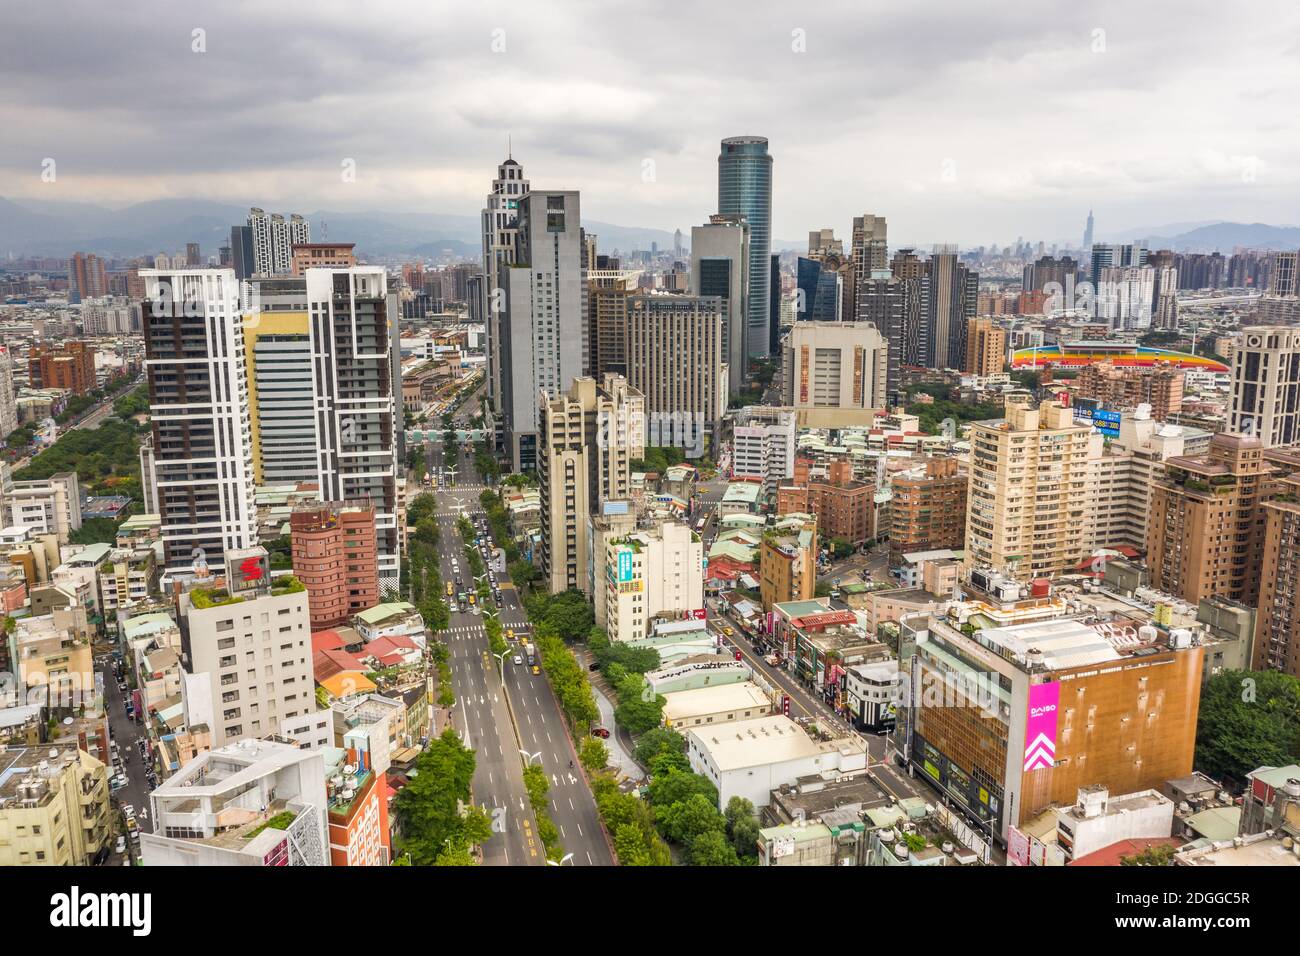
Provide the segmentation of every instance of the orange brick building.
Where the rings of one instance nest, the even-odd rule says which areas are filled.
[[[84,395],[96,387],[95,362],[96,349],[82,341],[68,341],[60,348],[44,345],[34,345],[29,353],[29,379],[32,389],[51,388],[67,390],[77,395]]]
[[[810,478],[811,461],[801,458],[795,461],[793,482],[777,489],[777,514],[803,513],[816,515],[819,533],[830,538],[842,537],[857,545],[875,537],[874,506],[875,484],[852,479],[852,462],[838,461],[828,464],[828,478]]]
[[[937,458],[926,461],[923,472],[895,476],[891,481],[892,496],[890,507],[890,550],[893,561],[905,553],[945,549],[960,550],[964,547],[968,480],[966,475],[959,472],[957,459]]]
[[[304,585],[308,593],[311,628],[313,632],[347,624],[352,615],[380,603],[374,507],[358,505],[312,505],[296,508],[290,519],[292,563],[294,574]]]

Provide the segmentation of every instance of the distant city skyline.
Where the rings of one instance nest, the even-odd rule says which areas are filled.
[[[1277,2],[1254,6],[1250,17],[1224,18],[1212,3],[1181,8],[1177,17],[1131,5],[1087,10],[1063,2],[1033,19],[1006,5],[972,4],[939,13],[920,9],[863,10],[848,3],[802,8],[760,3],[738,18],[732,10],[698,9],[688,18],[663,17],[660,10],[629,8],[610,18],[585,7],[549,9],[396,3],[363,17],[348,3],[323,3],[306,19],[291,9],[186,8],[161,4],[137,17],[85,1],[11,10],[0,46],[5,95],[0,101],[0,173],[8,198],[120,203],[178,197],[257,202],[276,208],[478,213],[484,182],[512,147],[540,188],[583,190],[585,214],[594,220],[662,229],[688,228],[714,212],[718,142],[733,135],[767,136],[775,162],[771,234],[784,241],[827,226],[847,240],[853,215],[868,207],[888,217],[898,242],[1008,243],[1018,236],[1074,245],[1092,208],[1099,238],[1133,226],[1192,220],[1269,222],[1300,201],[1300,136],[1287,127],[1288,91],[1300,86],[1300,61],[1291,50],[1300,12]],[[54,160],[55,181],[42,179],[45,159]]]

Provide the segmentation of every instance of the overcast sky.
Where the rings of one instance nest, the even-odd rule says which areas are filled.
[[[726,135],[766,135],[774,158],[773,235],[790,240],[827,225],[847,240],[852,215],[870,212],[888,217],[891,243],[1006,243],[1018,237],[1079,241],[1089,206],[1096,210],[1098,232],[1216,218],[1293,225],[1300,191],[1300,126],[1295,119],[1300,77],[1300,8],[1285,2],[1080,3],[943,1],[936,3],[591,2],[262,2],[46,0],[7,7],[0,23],[0,196],[120,204],[158,198],[198,197],[281,208],[476,213],[511,135],[515,154],[536,186],[581,189],[584,219],[685,231],[715,210],[717,142]],[[41,182],[41,162],[48,156],[58,163],[55,183]],[[342,163],[355,160],[355,182],[343,182]]]

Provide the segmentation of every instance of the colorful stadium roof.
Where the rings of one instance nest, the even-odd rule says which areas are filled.
[[[1066,367],[1079,367],[1098,362],[1111,362],[1118,367],[1150,367],[1160,364],[1168,364],[1176,368],[1216,372],[1228,372],[1229,368],[1215,359],[1164,349],[1109,342],[1078,342],[1015,350],[1012,361],[1012,368],[1031,368],[1055,365]]]

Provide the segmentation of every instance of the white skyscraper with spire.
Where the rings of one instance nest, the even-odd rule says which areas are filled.
[[[1082,248],[1085,253],[1093,246],[1094,226],[1094,219],[1092,210],[1090,209],[1086,222],[1086,226],[1083,238],[1083,244]]]

